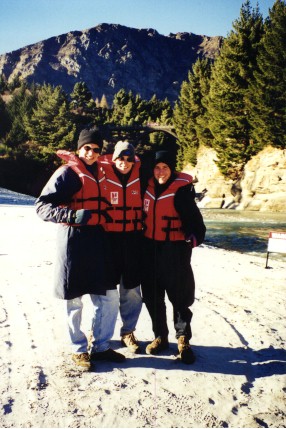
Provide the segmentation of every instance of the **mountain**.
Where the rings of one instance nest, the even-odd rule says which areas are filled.
[[[182,81],[187,79],[189,71],[198,57],[214,59],[220,48],[223,38],[219,36],[215,37],[202,36],[189,33],[179,33],[166,36],[160,35],[155,29],[136,29],[114,24],[102,24],[92,28],[81,31],[75,31],[47,39],[6,54],[0,55],[0,75],[5,77],[9,82],[18,77],[40,84],[47,83],[54,85],[61,85],[66,92],[71,93],[76,82],[85,81],[92,94],[94,99],[101,99],[103,93],[111,104],[114,95],[122,88],[135,94],[140,94],[143,99],[150,99],[155,93],[158,99],[168,98],[172,103],[177,99]]]

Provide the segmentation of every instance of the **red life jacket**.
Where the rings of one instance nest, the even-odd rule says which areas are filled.
[[[102,187],[102,194],[108,201],[111,205],[107,209],[108,213],[111,217],[111,221],[107,220],[107,222],[103,225],[105,230],[111,232],[129,232],[142,230],[142,218],[143,214],[142,207],[141,188],[139,174],[140,164],[140,160],[136,157],[131,173],[126,186],[123,186],[121,182],[115,173],[113,168],[112,155],[106,155],[98,159],[105,175],[105,181]]]
[[[105,179],[105,178],[100,168],[98,168],[98,178],[95,178],[88,170],[83,162],[74,154],[68,151],[62,150],[58,150],[57,155],[62,159],[67,162],[67,166],[71,168],[76,173],[77,173],[82,183],[81,189],[73,195],[72,200],[67,206],[73,210],[87,209],[92,211],[92,216],[86,225],[95,225],[105,223],[105,210],[107,205],[101,194],[100,185]]]
[[[147,189],[144,196],[144,204],[143,209],[146,215],[145,222],[146,228],[144,234],[147,238],[160,241],[172,241],[185,240],[185,236],[182,230],[182,224],[179,215],[174,206],[174,198],[177,191],[180,187],[185,186],[190,183],[192,183],[192,176],[184,173],[177,173],[175,180],[170,185],[157,199],[155,196],[155,186],[153,177],[149,180]]]

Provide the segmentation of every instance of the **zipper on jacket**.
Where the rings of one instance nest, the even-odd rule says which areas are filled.
[[[102,201],[101,193],[101,189],[99,185],[99,181],[97,177],[96,181],[98,190],[98,198],[99,196],[98,203],[98,224],[100,224],[101,220]]]
[[[155,227],[156,223],[155,219],[156,209],[157,199],[155,198],[153,206],[153,226],[152,239],[155,240]]]
[[[122,184],[123,192],[123,232],[127,231],[126,230],[126,211],[127,213],[126,208],[126,184]]]

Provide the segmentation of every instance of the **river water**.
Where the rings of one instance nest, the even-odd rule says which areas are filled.
[[[249,254],[253,254],[263,256],[267,254],[268,237],[270,231],[275,231],[286,232],[286,213],[278,213],[246,211],[223,209],[202,209],[201,210],[207,229],[205,244],[217,247]],[[273,254],[272,253],[271,258],[286,261],[286,254]]]
[[[286,232],[286,213],[278,213],[246,211],[223,209],[210,209],[202,208],[201,210],[207,229],[205,244],[212,246],[245,253],[263,256],[267,254],[268,237],[270,231],[281,231]],[[9,205],[34,205],[35,198],[8,190],[0,187],[0,204]],[[286,254],[271,254],[271,258],[286,261]]]

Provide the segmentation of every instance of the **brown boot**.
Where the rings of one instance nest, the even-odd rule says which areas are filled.
[[[168,338],[162,337],[156,337],[146,348],[146,353],[149,354],[155,355],[157,354],[161,351],[167,349],[169,346]]]
[[[180,336],[178,339],[178,346],[179,356],[182,362],[187,364],[191,364],[195,362],[195,356],[193,352],[189,343],[189,341],[186,336]]]
[[[136,354],[136,353],[140,353],[140,347],[138,341],[135,337],[133,332],[131,332],[131,333],[123,335],[122,334],[121,340],[121,344],[126,347],[132,352]]]
[[[89,354],[86,352],[82,353],[75,354],[77,353],[72,354],[72,359],[74,363],[78,366],[82,367],[86,369],[89,369],[91,365],[90,360]]]

